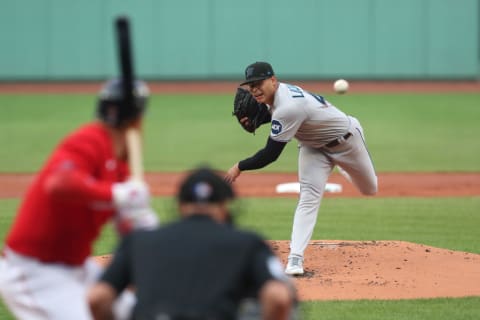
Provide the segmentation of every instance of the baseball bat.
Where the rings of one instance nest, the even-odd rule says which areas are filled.
[[[121,16],[116,19],[115,23],[117,35],[117,45],[122,81],[123,86],[124,108],[133,108],[134,99],[133,92],[135,77],[134,79],[133,61],[130,36],[130,25],[128,17]],[[129,127],[126,131],[126,141],[128,152],[128,160],[131,174],[131,178],[140,180],[144,179],[141,137],[140,131],[134,127]],[[128,114],[130,110],[126,110],[126,114]]]

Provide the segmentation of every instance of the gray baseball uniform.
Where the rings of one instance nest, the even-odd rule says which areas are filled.
[[[344,113],[327,101],[321,96],[310,93],[297,86],[280,82],[271,107],[272,117],[270,139],[281,142],[287,142],[295,137],[299,143],[298,171],[300,186],[299,201],[295,212],[290,247],[290,255],[303,257],[304,252],[311,238],[316,221],[321,201],[328,178],[335,166],[339,166],[348,173],[352,182],[360,192],[366,195],[374,195],[377,191],[377,179],[372,161],[366,146],[362,127],[357,119]]]

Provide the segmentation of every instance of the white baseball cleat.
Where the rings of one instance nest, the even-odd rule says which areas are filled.
[[[288,258],[288,262],[285,270],[285,274],[295,276],[304,274],[303,263],[303,257],[299,256],[291,256]]]

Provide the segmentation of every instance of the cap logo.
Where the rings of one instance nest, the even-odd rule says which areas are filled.
[[[253,76],[254,72],[254,67],[248,67],[246,71],[246,77],[247,79]]]
[[[196,199],[200,201],[205,200],[206,200],[211,196],[213,191],[211,186],[207,183],[205,182],[200,182],[196,184],[195,184],[193,188],[193,192],[194,194]]]

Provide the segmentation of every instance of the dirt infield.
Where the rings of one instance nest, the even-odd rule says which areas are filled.
[[[379,181],[379,191],[376,197],[439,197],[480,196],[480,173],[380,173],[378,177]],[[292,173],[256,173],[244,172],[234,185],[239,196],[246,197],[297,197],[297,193],[285,193],[281,194],[276,192],[276,186],[281,183],[297,182],[297,175]],[[152,193],[157,196],[170,196],[174,194],[183,176],[181,173],[155,173],[151,172],[146,175],[146,180],[150,184]],[[5,174],[0,174],[0,198],[7,198],[20,197],[35,176],[31,174]],[[325,197],[361,197],[360,193],[339,174],[333,173],[327,182],[341,184],[343,191],[339,193],[326,193]]]
[[[306,272],[305,276],[294,279],[300,298],[304,300],[361,299],[390,299],[480,296],[480,255],[476,254],[435,248],[412,243],[395,241],[372,241],[368,242],[321,240],[313,240],[306,250]],[[480,196],[480,173],[387,173],[379,175],[379,193],[377,197],[395,197],[404,196],[415,197]],[[235,187],[239,195],[246,197],[297,197],[297,193],[279,194],[274,191],[277,184],[296,181],[296,174],[258,173],[243,173]],[[172,196],[184,175],[176,173],[148,173],[146,177],[155,196]],[[35,177],[30,174],[1,174],[0,179],[0,198],[11,197],[21,197],[30,181]],[[342,184],[343,189],[341,193],[327,193],[325,197],[356,197],[361,195],[341,175],[333,174],[329,182]],[[288,241],[270,241],[273,249],[283,262],[286,262],[288,251]],[[107,262],[109,257],[98,257],[102,262]]]

